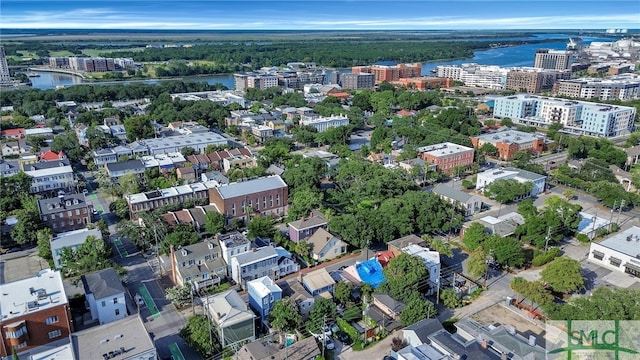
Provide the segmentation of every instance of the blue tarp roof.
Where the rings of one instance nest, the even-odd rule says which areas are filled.
[[[373,288],[377,288],[385,279],[383,274],[382,267],[378,260],[374,258],[362,263],[356,264],[356,269],[359,276],[361,280],[365,283],[370,284]]]

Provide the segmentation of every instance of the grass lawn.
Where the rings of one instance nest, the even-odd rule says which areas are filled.
[[[53,57],[67,57],[77,55],[67,50],[62,50],[60,51],[49,51],[49,55]]]
[[[39,57],[35,52],[24,50],[25,51],[21,50],[16,52],[22,55],[20,56],[22,57],[11,56],[20,60],[23,58],[31,58],[38,59]]]
[[[83,54],[93,57],[96,57],[101,55],[102,54],[112,54],[113,56],[117,56],[112,53],[114,53],[128,51],[142,51],[146,48],[141,47],[137,47],[133,48],[111,49],[84,49],[82,50]]]

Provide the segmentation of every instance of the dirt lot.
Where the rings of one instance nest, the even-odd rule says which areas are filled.
[[[508,309],[501,303],[499,303],[490,307],[471,316],[472,319],[483,325],[501,324],[508,326],[514,326],[518,332],[528,337],[528,335],[535,335],[539,340],[543,337],[545,332],[543,327],[538,325],[539,321],[530,320],[523,312],[520,316],[520,310],[514,307]]]

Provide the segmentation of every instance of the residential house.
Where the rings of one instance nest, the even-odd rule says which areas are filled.
[[[223,259],[227,265],[227,273],[230,274],[232,273],[231,266],[231,259],[236,256],[242,253],[248,252],[251,247],[251,243],[245,235],[237,231],[231,231],[224,234],[219,233],[215,235],[220,245]]]
[[[275,249],[269,245],[264,247],[251,249],[251,250],[232,257],[230,262],[232,279],[245,290],[247,281],[259,278],[264,276],[268,276],[274,279],[277,279],[282,276],[279,272],[278,262],[278,255]]]
[[[121,177],[130,174],[134,174],[139,175],[144,174],[145,170],[145,165],[141,160],[135,159],[137,160],[130,160],[122,162],[108,163],[105,166],[108,174],[112,181],[117,181]]]
[[[223,170],[227,173],[234,169],[242,169],[249,168],[257,166],[257,163],[255,157],[242,154],[238,155],[235,155],[223,158]]]
[[[429,284],[431,288],[427,293],[429,295],[436,291],[437,287],[440,286],[440,268],[441,270],[440,256],[439,252],[431,250],[428,248],[412,244],[402,249],[403,252],[416,257],[420,258],[424,263],[428,271],[429,275]]]
[[[228,223],[237,218],[247,221],[250,214],[259,213],[263,215],[286,216],[288,205],[288,185],[284,182],[280,176],[275,175],[237,182],[209,189],[209,200],[211,204],[215,205],[219,212],[225,215]]]
[[[262,323],[266,326],[268,326],[268,317],[270,311],[278,300],[282,299],[282,290],[270,277],[264,277],[249,281],[246,283],[249,300],[249,305],[259,316]]]
[[[478,222],[484,226],[486,232],[490,234],[496,234],[505,237],[515,234],[515,231],[518,226],[524,224],[524,218],[519,214],[515,212],[510,212],[512,213],[505,214],[497,218],[492,216],[485,216],[473,222]],[[463,236],[466,229],[464,224],[460,235]]]
[[[297,243],[299,240],[303,240],[309,238],[316,230],[321,228],[325,229],[328,227],[328,223],[325,217],[319,212],[313,212],[307,217],[305,216],[298,220],[288,223],[289,231],[289,236],[290,240]]]
[[[193,200],[197,202],[208,202],[208,191],[210,187],[218,186],[218,184],[213,182],[200,182],[163,189],[150,191],[143,193],[134,194],[124,196],[127,201],[132,219],[137,219],[137,213],[144,211],[150,211],[171,204],[181,204],[188,200]]]
[[[190,284],[195,291],[199,291],[205,288],[220,284],[222,280],[227,278],[227,267],[222,256],[221,248],[217,239],[211,238],[194,244],[181,247],[171,251],[171,263],[174,283],[181,285]]]
[[[380,328],[388,331],[392,331],[402,326],[399,321],[400,315],[406,306],[405,304],[392,298],[386,294],[374,294],[372,304],[366,309],[365,314],[366,315],[377,323]]]
[[[419,321],[416,323],[407,327],[402,330],[402,336],[403,340],[406,340],[408,344],[414,347],[417,347],[421,345],[430,343],[429,336],[441,330],[443,330],[443,326],[437,318],[428,318]]]
[[[388,250],[392,252],[395,257],[403,253],[402,249],[414,244],[423,247],[427,245],[426,241],[420,237],[413,234],[412,234],[393,240],[387,243]]]
[[[97,166],[103,165],[111,163],[116,163],[118,160],[118,156],[115,150],[111,148],[101,148],[103,149],[94,150],[92,153],[94,164]]]
[[[545,191],[546,189],[546,176],[520,169],[508,167],[507,168],[491,169],[477,174],[477,178],[476,189],[481,191],[488,185],[497,180],[504,179],[513,179],[521,183],[529,182],[533,183],[533,188],[530,194],[525,195],[525,197],[533,197]]]
[[[442,199],[465,211],[465,216],[470,216],[482,210],[482,199],[478,196],[455,189],[453,187],[446,184],[438,184],[433,189],[433,193],[437,195]]]
[[[81,276],[82,281],[92,318],[102,324],[110,323],[121,319],[127,316],[127,310],[125,298],[126,290],[114,269],[112,267],[87,274]]]
[[[3,139],[11,139],[20,140],[25,138],[25,129],[23,128],[16,128],[14,129],[9,129],[3,130],[1,131],[1,135]]]
[[[338,237],[330,233],[323,228],[318,228],[308,241],[311,247],[311,257],[317,261],[324,261],[333,259],[339,256],[343,255],[347,252],[348,244]]]
[[[305,289],[314,297],[319,295],[323,293],[327,293],[333,294],[335,284],[334,280],[324,267],[317,270],[308,272],[302,275],[302,283]]]
[[[229,184],[229,179],[225,176],[219,171],[209,171],[211,172],[202,173],[201,176],[201,181],[206,182],[215,182],[219,184],[219,186]]]
[[[208,296],[202,300],[209,317],[213,321],[218,338],[222,346],[225,347],[242,342],[255,340],[255,316],[253,312],[248,309],[245,302],[235,290],[229,290],[224,292]]]
[[[70,248],[73,250],[77,249],[80,245],[84,244],[86,240],[90,235],[98,239],[102,240],[102,234],[100,230],[96,229],[80,229],[78,230],[70,231],[57,234],[56,236],[50,239],[50,247],[55,268],[58,269],[62,267],[60,260],[61,254],[64,248]]]
[[[180,179],[184,180],[184,182],[188,184],[193,183],[197,181],[196,174],[196,172],[194,168],[190,166],[186,166],[188,167],[180,167],[176,168],[176,175],[178,179]]]
[[[186,158],[187,161],[192,164],[193,167],[196,168],[201,171],[206,171],[209,167],[211,164],[211,162],[206,154],[194,154],[192,155],[188,155]]]
[[[154,341],[151,337],[139,315],[133,315],[117,321],[94,327],[71,334],[71,342],[76,359],[99,359],[106,360],[110,359],[125,360],[148,360],[157,359],[158,355]]]
[[[251,342],[243,346],[236,354],[237,360],[271,360],[276,359],[299,360],[306,360],[319,358],[321,353],[317,343],[314,337],[308,337],[304,339],[282,348],[270,342],[260,341]]]
[[[39,271],[36,276],[8,283],[2,284],[2,295],[0,299],[0,318],[2,319],[0,357],[10,357],[14,349],[18,354],[24,351],[68,337],[74,330],[68,302],[60,272],[49,269]]]
[[[91,221],[91,213],[84,194],[66,194],[53,198],[42,199],[38,200],[38,205],[40,214],[40,218],[45,225],[53,230],[54,233],[58,233],[85,228]]]
[[[17,174],[21,171],[18,160],[0,160],[0,176],[4,177],[8,177]]]
[[[62,160],[67,159],[67,157],[64,152],[65,151],[60,151],[56,152],[49,149],[49,150],[43,152],[41,148],[41,153],[39,156],[39,161],[51,161]]]
[[[293,281],[290,282],[284,281],[278,284],[283,292],[283,297],[288,297],[297,305],[298,309],[304,320],[308,318],[311,308],[315,304],[315,299],[304,287],[301,282]]]
[[[209,164],[208,168],[215,170],[222,170],[225,168],[224,163],[224,158],[237,157],[247,157],[249,158],[254,157],[253,153],[247,148],[244,147],[240,148],[235,148],[227,150],[222,150],[211,153],[205,154],[209,160]],[[253,163],[244,161],[245,163],[251,166],[255,166]],[[242,165],[241,161],[238,165]]]
[[[26,143],[23,141],[10,141],[8,142],[2,143],[2,147],[1,150],[2,156],[6,157],[18,155],[28,152],[27,151],[25,147]]]
[[[74,176],[72,167],[70,165],[69,161],[65,159],[65,160],[34,163],[23,166],[25,174],[26,174],[32,177],[32,185],[30,190],[34,193],[62,189],[71,189],[75,187],[76,183]]]
[[[640,163],[640,146],[634,146],[627,148],[623,149],[625,152],[627,156],[626,165],[630,167],[631,166]]]

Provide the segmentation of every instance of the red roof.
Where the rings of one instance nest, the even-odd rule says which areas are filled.
[[[395,257],[394,253],[391,251],[384,251],[375,254],[375,257],[383,267],[385,267],[391,259]]]
[[[48,161],[59,160],[66,158],[66,157],[63,151],[61,151],[58,153],[50,150],[40,155],[40,160],[44,161]]]
[[[410,111],[404,110],[404,109],[399,111],[395,114],[402,116],[410,116],[414,115],[414,113]]]
[[[337,98],[345,99],[349,98],[351,95],[349,93],[343,92],[338,92],[334,93],[329,93],[328,96],[339,97]]]
[[[23,128],[17,128],[15,129],[10,129],[4,130],[2,131],[2,135],[6,137],[13,136],[23,136],[25,133],[25,129]]]

